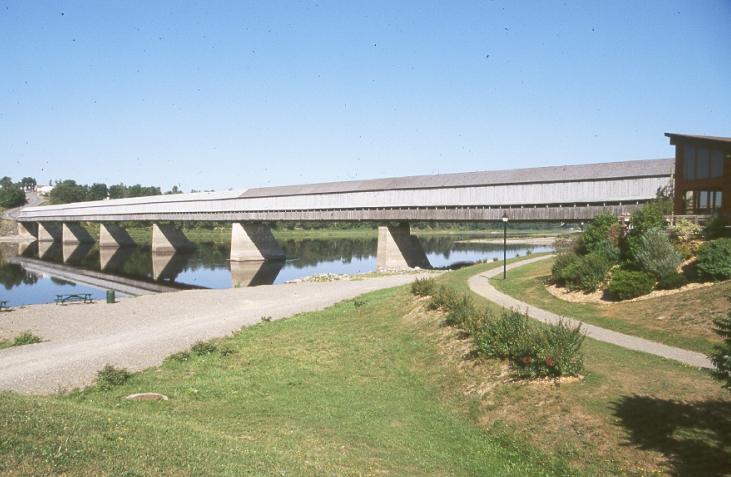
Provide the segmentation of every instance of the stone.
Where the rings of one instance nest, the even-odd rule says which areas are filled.
[[[161,400],[166,401],[170,399],[165,395],[158,393],[150,392],[145,393],[138,393],[129,395],[124,398],[125,400],[142,401],[156,401]]]

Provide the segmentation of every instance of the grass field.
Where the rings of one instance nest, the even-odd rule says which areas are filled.
[[[494,279],[490,282],[499,290],[541,308],[613,330],[696,351],[708,353],[720,339],[713,331],[713,318],[725,316],[731,306],[731,280],[708,287],[665,296],[631,302],[607,304],[573,303],[562,300],[550,294],[544,286],[550,276],[552,259],[524,266],[509,272],[508,280]]]
[[[233,354],[217,352],[184,360],[169,360],[162,366],[134,375],[127,384],[107,390],[92,388],[62,396],[30,397],[0,393],[0,474],[145,475],[646,475],[664,472],[679,475],[722,475],[731,471],[731,401],[727,392],[704,372],[661,359],[586,340],[587,377],[581,381],[561,383],[514,381],[508,377],[505,363],[475,359],[469,342],[458,331],[442,325],[443,318],[403,288],[381,291],[316,312],[245,329],[216,343]],[[466,291],[466,278],[496,264],[484,264],[443,274],[438,280]],[[121,398],[133,392],[159,392],[170,396],[169,402],[130,402]]]

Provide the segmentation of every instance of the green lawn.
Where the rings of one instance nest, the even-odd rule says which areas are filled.
[[[248,328],[223,341],[226,347],[236,350],[234,354],[198,356],[184,362],[173,361],[134,376],[129,383],[109,391],[93,389],[60,397],[25,397],[9,393],[0,396],[0,473],[7,475],[62,473],[77,475],[469,475],[566,475],[566,467],[504,433],[491,435],[481,430],[469,416],[469,402],[460,395],[443,396],[442,390],[460,379],[446,372],[432,343],[416,334],[413,324],[400,319],[412,297],[402,288],[367,294],[364,306],[350,300],[325,310]],[[129,402],[120,397],[142,391],[162,392],[172,398],[166,402]]]
[[[159,367],[134,375],[127,384],[107,391],[93,388],[63,396],[29,397],[8,393],[0,394],[0,475],[436,475],[653,475],[658,474],[721,476],[731,472],[731,398],[707,373],[658,358],[587,339],[585,344],[586,378],[573,383],[525,382],[509,379],[505,363],[479,359],[468,353],[471,344],[456,330],[442,325],[442,314],[424,309],[425,301],[413,298],[405,287],[368,294],[321,311],[247,328],[217,343],[220,348],[233,350],[234,354],[215,353],[182,361],[170,360]],[[498,264],[489,263],[445,273],[437,280],[466,291],[466,278]],[[131,402],[120,399],[134,392],[160,392],[171,397],[167,402]]]
[[[731,280],[713,286],[650,299],[623,303],[603,304],[567,302],[552,295],[544,288],[550,273],[553,260],[545,260],[509,271],[507,281],[496,277],[490,281],[498,290],[531,304],[558,314],[624,333],[638,336],[666,344],[704,353],[708,353],[719,339],[713,331],[713,318],[725,316],[731,304]]]

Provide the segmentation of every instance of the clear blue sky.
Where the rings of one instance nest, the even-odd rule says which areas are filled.
[[[80,182],[135,183],[203,189],[220,189],[332,180],[669,157],[673,151],[663,134],[667,131],[731,136],[731,1],[403,2],[97,2],[0,1],[0,175],[37,177],[40,182],[71,177]]]

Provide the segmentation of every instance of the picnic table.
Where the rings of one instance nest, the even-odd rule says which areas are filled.
[[[58,306],[58,304],[64,304],[70,302],[93,303],[90,293],[80,293],[78,294],[57,294],[55,302]]]
[[[0,312],[5,311],[9,311],[10,309],[10,308],[7,304],[7,300],[0,300]]]

